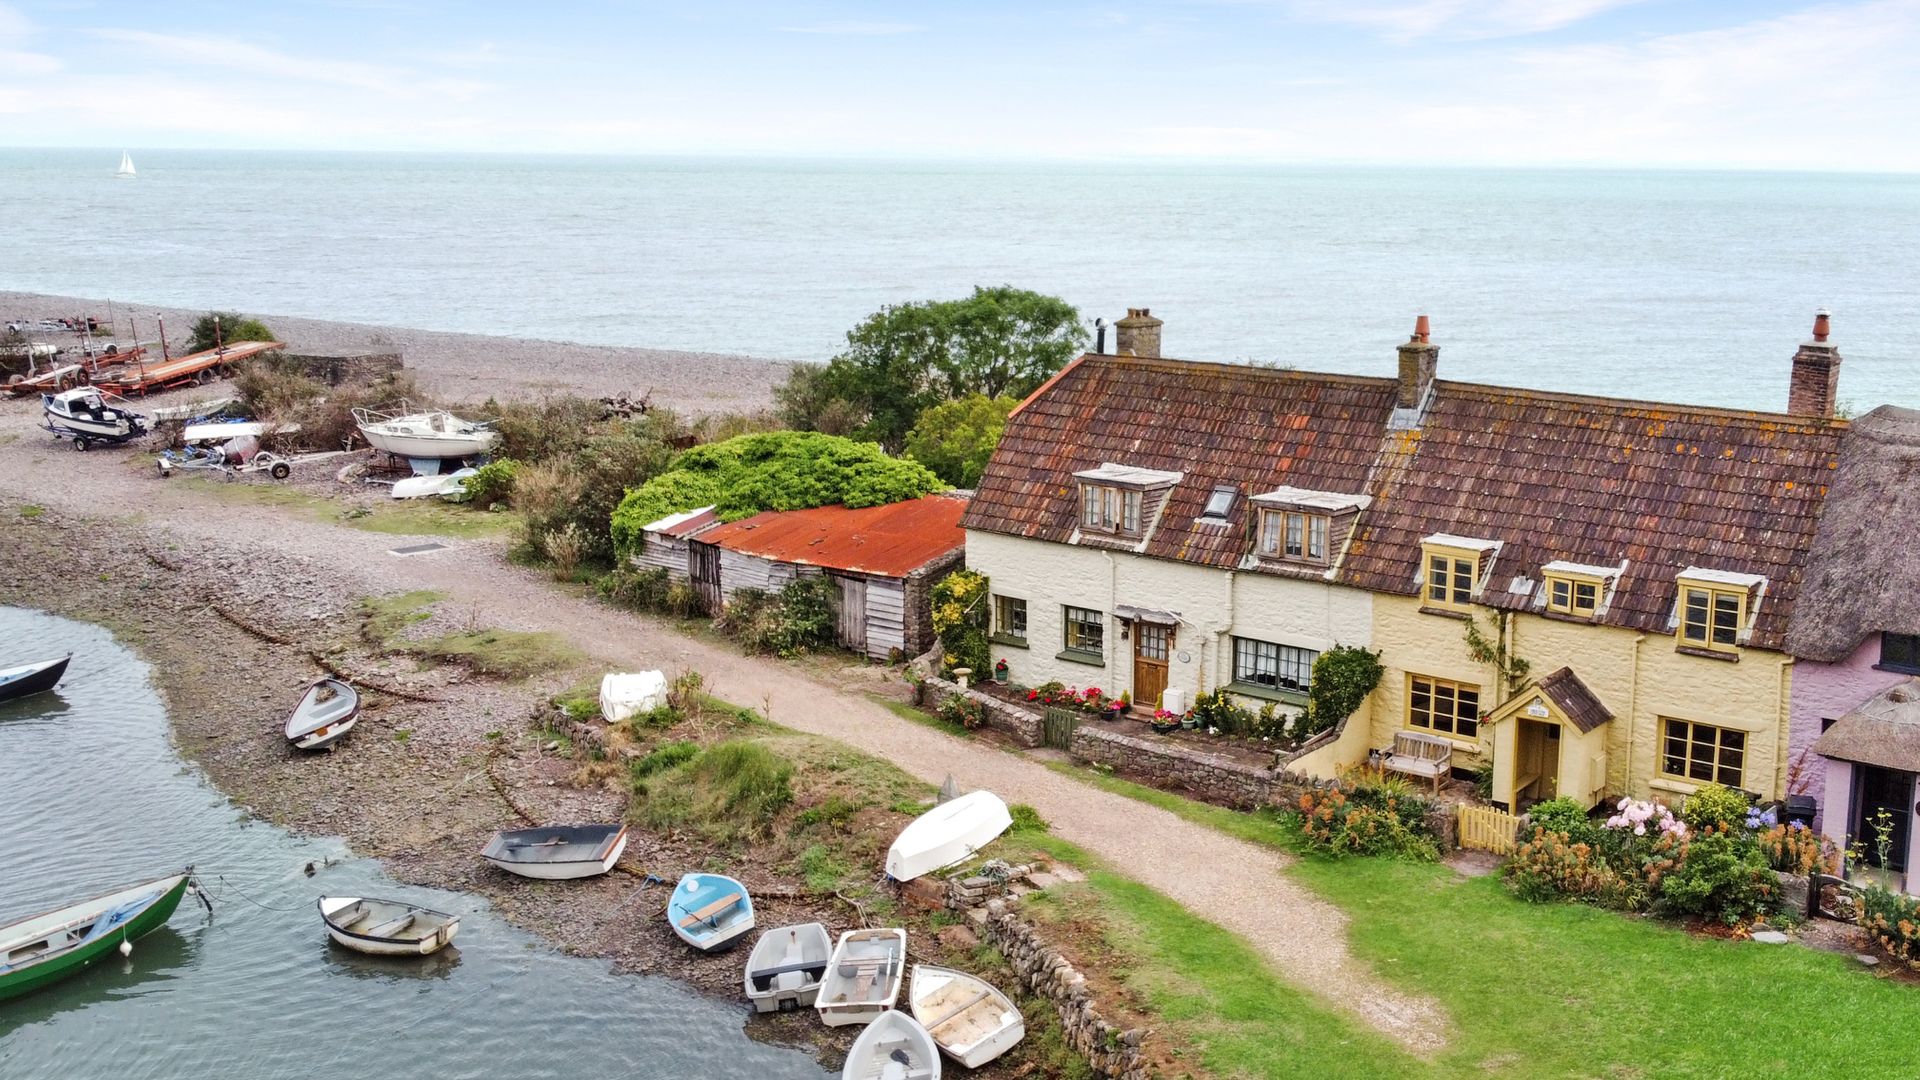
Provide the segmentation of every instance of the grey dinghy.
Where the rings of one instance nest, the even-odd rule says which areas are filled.
[[[828,931],[818,922],[776,928],[763,933],[750,954],[745,969],[745,993],[759,1013],[805,1008],[814,1004],[826,971],[833,943]]]
[[[453,940],[458,931],[459,917],[403,902],[351,897],[321,897],[318,901],[319,910],[331,938],[344,947],[367,954],[395,956],[429,955],[444,947]]]
[[[322,749],[343,737],[355,726],[360,705],[359,695],[349,684],[335,678],[322,678],[309,685],[301,700],[289,716],[285,725],[285,736],[297,749],[308,750]]]
[[[623,825],[575,825],[571,826],[547,826],[498,832],[481,852],[482,857],[500,869],[525,877],[550,880],[576,879],[607,873],[619,858],[627,843],[627,828]]]

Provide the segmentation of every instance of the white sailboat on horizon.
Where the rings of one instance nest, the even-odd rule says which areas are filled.
[[[129,153],[123,150],[122,160],[115,174],[116,178],[135,178],[137,174]]]

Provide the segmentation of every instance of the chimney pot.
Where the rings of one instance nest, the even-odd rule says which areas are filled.
[[[1825,308],[1817,310],[1813,330],[1813,339],[1817,342],[1825,342],[1828,338],[1830,330],[1830,313]]]
[[[1430,340],[1430,321],[1428,315],[1423,314],[1417,316],[1415,329],[1413,334],[1412,341],[1425,344]]]

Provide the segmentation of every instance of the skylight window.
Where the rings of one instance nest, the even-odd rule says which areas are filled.
[[[1229,484],[1215,487],[1209,497],[1201,516],[1208,519],[1224,520],[1228,517],[1237,494],[1237,489]]]

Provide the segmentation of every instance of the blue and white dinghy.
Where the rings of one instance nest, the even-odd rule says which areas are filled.
[[[725,948],[753,929],[755,918],[751,900],[744,886],[733,878],[713,874],[689,873],[682,877],[668,905],[667,918],[671,927],[680,938],[699,950],[711,952]]]

